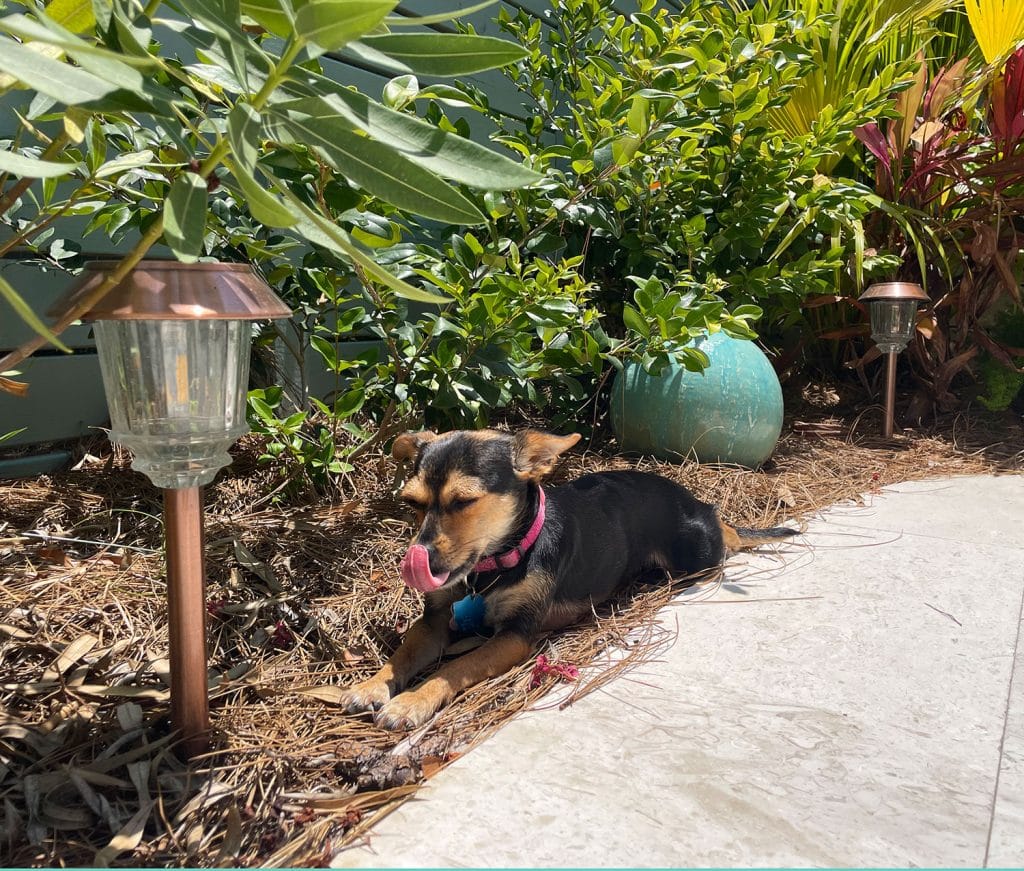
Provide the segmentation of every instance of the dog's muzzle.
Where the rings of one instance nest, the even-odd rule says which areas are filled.
[[[429,551],[422,545],[412,545],[403,557],[400,565],[401,575],[405,584],[411,588],[425,593],[438,589],[448,580],[450,572],[446,571],[436,575],[431,572],[429,562]]]

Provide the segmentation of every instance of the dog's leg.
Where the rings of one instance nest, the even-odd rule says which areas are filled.
[[[427,721],[434,713],[453,699],[456,694],[480,682],[500,675],[526,660],[534,647],[531,641],[516,633],[502,631],[478,648],[446,664],[416,689],[402,693],[385,704],[375,717],[376,724],[389,729],[413,728]]]
[[[447,612],[435,611],[424,615],[411,625],[399,647],[379,672],[369,679],[351,687],[343,694],[341,703],[349,713],[378,710],[394,696],[402,691],[409,681],[421,670],[439,659],[449,642],[451,634],[449,629]]]

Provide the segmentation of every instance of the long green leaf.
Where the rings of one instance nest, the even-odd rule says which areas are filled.
[[[64,345],[41,320],[34,311],[8,282],[0,275],[0,294],[11,306],[22,320],[35,332],[59,349],[67,353],[71,353],[71,349]]]
[[[397,4],[397,0],[311,0],[296,11],[295,32],[306,43],[311,43],[325,51],[335,50],[375,29]]]
[[[424,15],[404,16],[389,16],[384,22],[388,27],[419,26],[443,23],[468,16],[493,5],[498,0],[483,0],[485,1],[469,7],[452,10],[448,12]]]
[[[773,262],[778,259],[795,239],[817,218],[818,206],[811,206],[804,211],[799,217],[796,222],[776,248],[768,259],[768,262]]]
[[[153,150],[146,149],[140,152],[133,152],[120,155],[112,160],[101,165],[95,172],[95,178],[104,178],[119,174],[128,170],[148,165],[155,163]]]
[[[499,38],[467,34],[452,34],[419,33],[415,34],[368,36],[361,40],[366,46],[399,62],[411,72],[420,74],[447,77],[473,73],[496,68],[525,58],[529,52],[520,45]]]
[[[232,71],[244,90],[248,90],[246,55],[259,51],[241,28],[241,12],[239,0],[178,0],[184,11],[215,35],[229,58]]]
[[[62,27],[57,23],[42,16],[37,20],[22,14],[16,14],[0,18],[0,30],[18,36],[21,40],[41,42],[58,47],[73,56],[88,55],[102,58],[114,64],[120,64],[142,68],[150,68],[160,65],[154,57],[135,57],[128,55],[120,55],[80,38]],[[131,81],[141,86],[144,80],[138,78]]]
[[[6,37],[0,37],[0,71],[9,74],[26,86],[69,106],[81,105],[100,111],[156,111],[156,107],[139,92],[132,92],[89,72],[46,56],[28,46]],[[135,72],[125,65],[124,70]]]
[[[852,226],[855,244],[855,258],[854,262],[855,270],[855,287],[859,293],[863,287],[863,268],[865,252],[865,232],[863,224],[859,219],[852,220]]]
[[[228,117],[228,137],[232,150],[234,159],[251,172],[255,170],[258,158],[259,138],[262,127],[262,121],[260,115],[250,103],[240,102],[233,107]]]
[[[297,219],[294,229],[310,242],[322,246],[359,265],[373,278],[392,289],[397,295],[411,300],[432,303],[446,303],[451,301],[448,297],[412,286],[391,273],[360,250],[350,241],[346,233],[333,223],[306,206],[286,185],[269,172],[265,171],[272,184],[283,196]]]
[[[347,123],[340,123],[338,118],[324,119],[281,109],[278,105],[271,105],[270,110],[273,120],[267,127],[280,139],[307,145],[317,151],[338,171],[353,182],[395,206],[435,220],[456,224],[483,224],[484,218],[471,201],[436,175],[416,164],[383,143],[375,141],[352,131]]]
[[[0,172],[10,173],[23,178],[54,178],[67,175],[74,171],[79,163],[44,161],[0,149]]]
[[[293,213],[271,193],[262,187],[251,172],[239,161],[226,159],[225,164],[236,180],[240,190],[232,191],[238,199],[246,204],[254,218],[262,224],[272,227],[285,228],[295,225],[297,220]]]
[[[282,37],[287,36],[293,29],[295,16],[289,4],[283,4],[275,0],[241,0],[241,12],[256,21],[268,31]]]
[[[481,189],[504,190],[528,186],[540,180],[540,176],[524,166],[459,135],[445,132],[414,116],[387,108],[362,94],[318,76],[309,78],[315,88],[329,94],[326,98],[310,98],[277,105],[281,111],[292,110],[328,123],[336,121],[351,129],[361,129],[372,138],[386,143],[418,165],[443,177]]]
[[[79,34],[93,31],[97,23],[92,0],[51,0],[46,7],[46,14],[71,32]]]
[[[180,261],[187,263],[196,261],[201,250],[205,230],[208,194],[206,181],[194,172],[184,172],[175,179],[171,186],[164,210],[164,239]]]
[[[241,187],[243,196],[255,218],[263,224],[276,227],[287,227],[296,223],[292,212],[259,184],[255,176],[262,132],[262,120],[258,112],[249,103],[237,103],[228,116],[228,138],[232,148],[233,159],[226,162]]]

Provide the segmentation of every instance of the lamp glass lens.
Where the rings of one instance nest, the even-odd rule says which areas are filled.
[[[146,474],[158,488],[179,488],[206,485],[231,459],[226,450],[247,429],[245,411],[249,369],[251,324],[246,320],[110,320],[95,322],[95,333],[111,422],[110,438],[130,448],[135,456],[133,468]]]
[[[912,335],[916,321],[917,300],[875,300],[870,303],[870,313],[873,339],[884,353],[897,352],[905,348]]]

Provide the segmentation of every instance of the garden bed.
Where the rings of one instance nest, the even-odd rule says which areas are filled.
[[[377,818],[519,711],[542,702],[558,676],[535,679],[533,662],[466,693],[425,727],[411,734],[383,732],[366,717],[345,715],[335,704],[340,688],[378,669],[418,611],[419,597],[398,582],[397,567],[411,530],[402,507],[391,495],[393,465],[384,457],[365,458],[336,503],[276,504],[268,494],[278,489],[272,472],[255,464],[258,444],[245,439],[232,469],[210,488],[206,513],[213,753],[187,766],[176,759],[168,729],[167,653],[159,494],[102,442],[69,473],[0,485],[0,788],[4,818],[0,850],[7,865],[318,865],[367,832]],[[729,522],[758,526],[807,517],[819,509],[899,481],[947,475],[1021,472],[1020,423],[1011,417],[947,418],[940,427],[884,442],[858,420],[826,419],[818,412],[812,420],[789,420],[771,465],[761,472],[623,458],[608,445],[582,445],[557,471],[562,479],[597,469],[638,467],[656,470],[720,505]],[[653,614],[671,599],[673,590],[657,586],[601,608],[594,619],[544,640],[535,652],[581,670],[565,705],[640,662],[673,639],[654,628]],[[702,581],[713,596],[717,580]]]

